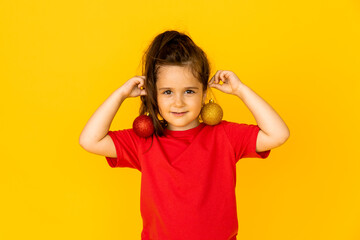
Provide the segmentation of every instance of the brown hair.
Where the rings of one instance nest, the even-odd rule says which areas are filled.
[[[161,117],[158,107],[157,100],[157,90],[156,86],[158,69],[162,66],[168,65],[185,66],[189,66],[193,75],[203,84],[203,93],[207,92],[210,73],[210,65],[205,52],[193,42],[193,41],[187,34],[172,30],[168,30],[156,36],[144,53],[142,61],[143,64],[142,75],[146,77],[145,82],[145,88],[148,95],[140,96],[141,102],[139,113],[142,115],[148,112],[153,122],[155,130],[154,133],[158,136],[163,136],[167,125],[167,121]],[[159,115],[161,120],[158,119]]]

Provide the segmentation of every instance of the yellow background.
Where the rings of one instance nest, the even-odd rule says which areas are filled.
[[[0,239],[140,239],[142,224],[140,212],[140,171],[128,168],[110,169],[104,157],[87,152],[78,143],[80,134],[88,119],[108,96],[130,78],[141,73],[141,55],[154,36],[169,28],[187,32],[198,45],[207,53],[212,66],[212,75],[218,70],[230,70],[271,105],[286,122],[290,130],[290,138],[283,146],[273,149],[268,159],[243,159],[237,163],[237,184],[236,188],[239,223],[238,239],[255,240],[290,240],[319,239],[360,240],[359,116],[360,90],[360,5],[359,1],[287,1],[283,0],[265,1],[155,1],[38,1],[1,0],[0,5],[0,45],[1,112]],[[223,107],[225,120],[252,124],[257,122],[239,98],[213,89],[218,102]],[[138,112],[140,98],[126,99],[112,122],[110,130],[130,128]]]

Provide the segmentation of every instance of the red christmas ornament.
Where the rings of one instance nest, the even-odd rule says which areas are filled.
[[[134,131],[138,136],[146,138],[151,136],[154,132],[154,126],[151,117],[149,117],[149,113],[144,114],[146,115],[141,115],[136,118],[133,123],[133,129]]]

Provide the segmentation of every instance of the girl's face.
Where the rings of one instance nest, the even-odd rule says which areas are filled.
[[[196,79],[192,74],[189,67],[175,66],[162,66],[159,70],[157,77],[157,81],[156,85],[157,89],[157,101],[160,114],[168,123],[167,129],[171,130],[180,131],[187,130],[196,127],[200,124],[198,117],[200,113],[202,105],[206,98],[206,93],[204,94],[202,89],[203,87],[199,80]],[[181,113],[183,114],[176,114]]]

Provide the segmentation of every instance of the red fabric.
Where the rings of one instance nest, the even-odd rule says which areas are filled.
[[[236,164],[239,159],[247,157],[254,158],[267,158],[271,151],[256,153],[256,141],[259,130],[257,125],[240,124],[223,120],[218,125],[212,126],[202,123],[197,127],[183,131],[175,131],[165,130],[165,136],[159,137],[153,135],[153,141],[151,148],[147,151],[151,144],[152,138],[142,138],[137,136],[131,128],[117,131],[109,131],[109,135],[113,139],[118,158],[105,157],[111,167],[128,167],[137,169],[142,172],[140,208],[143,221],[143,229],[141,235],[141,240],[235,240],[238,232],[238,224],[235,192],[236,178]]]

